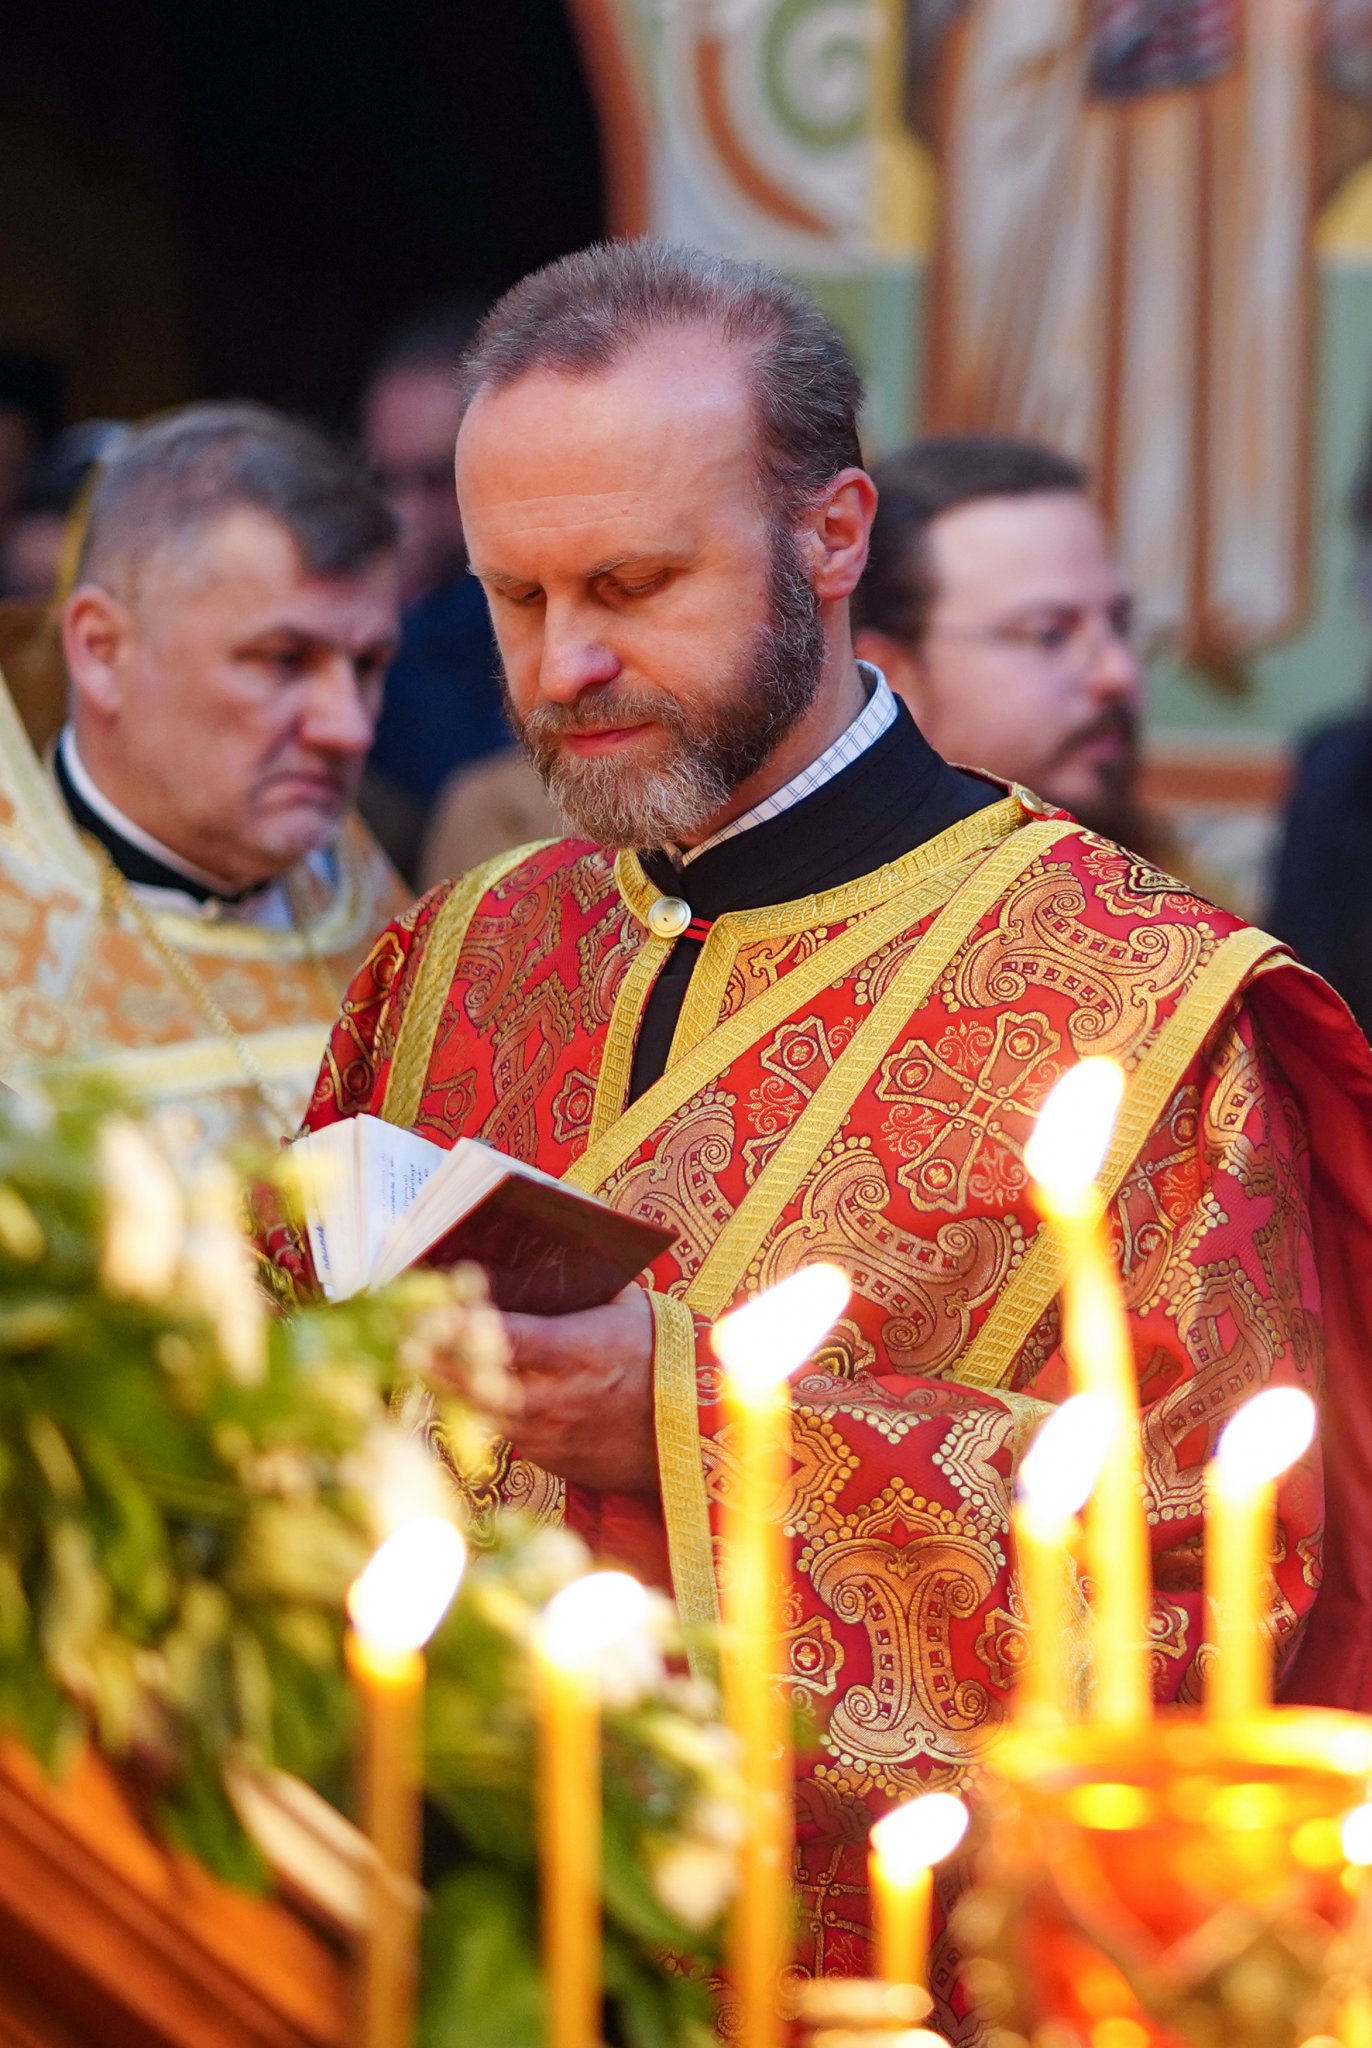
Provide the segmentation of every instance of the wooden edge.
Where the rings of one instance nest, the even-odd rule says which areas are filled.
[[[164,1849],[145,1832],[108,1765],[87,1753],[60,1784],[50,1783],[28,1753],[9,1741],[0,1744],[0,2038],[13,2010],[16,2041],[95,2042],[109,2048],[342,2048],[348,2029],[348,1970],[343,1954],[278,1901],[235,1892],[186,1856]]]

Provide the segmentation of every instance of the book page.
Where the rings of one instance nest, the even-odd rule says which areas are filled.
[[[362,1260],[367,1285],[375,1282],[381,1250],[395,1227],[448,1156],[443,1149],[417,1134],[369,1116],[353,1119],[362,1128],[361,1188],[364,1195]]]

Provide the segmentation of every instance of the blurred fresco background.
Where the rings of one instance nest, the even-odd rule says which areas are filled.
[[[1349,513],[1372,421],[1372,7],[1367,0],[453,0],[327,12],[312,0],[191,11],[160,0],[64,1],[7,23],[0,110],[0,558],[16,596],[64,515],[91,422],[132,419],[194,397],[260,397],[352,433],[367,372],[387,334],[427,307],[489,298],[532,266],[602,234],[652,231],[775,262],[812,285],[849,337],[869,380],[868,442],[874,456],[925,428],[1002,429],[1045,439],[1087,463],[1142,609],[1150,658],[1147,791],[1235,909],[1258,910],[1294,741],[1311,725],[1364,702],[1372,647],[1372,493],[1361,543]]]

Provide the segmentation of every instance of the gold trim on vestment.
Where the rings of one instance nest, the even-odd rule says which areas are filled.
[[[416,979],[400,1027],[380,1111],[382,1118],[401,1127],[412,1128],[418,1116],[444,1006],[454,979],[458,958],[472,918],[484,895],[533,853],[556,841],[532,841],[490,858],[457,882],[440,908],[426,938]]]
[[[561,1176],[569,1184],[594,1193],[637,1151],[646,1139],[755,1044],[906,931],[961,887],[960,870],[943,868],[881,904],[717,1025],[641,1095]],[[997,839],[1015,826],[998,817]],[[1030,825],[1021,829],[1040,832],[1045,828]],[[1054,827],[1055,835],[1069,827]]]
[[[1256,928],[1244,928],[1222,941],[1196,976],[1171,1015],[1141,1056],[1129,1079],[1107,1160],[1098,1182],[1104,1201],[1113,1201],[1159,1117],[1205,1039],[1246,980],[1281,943]],[[997,1389],[1010,1376],[1022,1348],[1055,1296],[1060,1280],[1056,1239],[1042,1224],[1017,1269],[993,1305],[982,1328],[951,1377],[966,1385]]]
[[[928,999],[931,989],[981,921],[1026,869],[1062,839],[1079,833],[1082,827],[1062,819],[1025,826],[979,863],[946,904],[824,1078],[768,1163],[721,1229],[685,1294],[690,1307],[713,1319],[729,1304],[763,1243],[874,1076],[891,1043]]]
[[[372,908],[364,886],[364,864],[370,852],[353,832],[351,819],[331,848],[338,861],[338,880],[326,904],[313,914],[298,916],[292,929],[275,929],[232,918],[232,913],[217,919],[206,919],[145,905],[171,944],[182,952],[240,959],[309,960],[321,963],[353,946],[362,936],[373,936],[362,928]],[[301,869],[297,867],[280,880],[288,890]]]
[[[849,882],[782,903],[753,910],[729,912],[715,922],[715,930],[725,925],[740,944],[793,934],[817,925],[845,920],[879,904],[923,876],[996,842],[1020,824],[1027,806],[1020,795],[1013,794],[974,813],[907,854]],[[615,860],[615,879],[630,910],[646,928],[649,909],[663,894],[647,877],[636,853],[624,851]],[[685,869],[680,887],[689,900],[689,868]]]
[[[688,1629],[718,1623],[720,1611],[700,1435],[694,1322],[690,1310],[677,1298],[655,1291],[649,1293],[654,1325],[653,1363],[657,1445],[662,1504],[667,1534],[674,1599]]]
[[[235,1048],[221,1038],[186,1040],[114,1049],[71,1060],[35,1059],[13,1069],[10,1079],[52,1078],[72,1073],[105,1075],[140,1099],[151,1100],[165,1095],[190,1096],[229,1085],[250,1092],[253,1085],[241,1065]],[[306,1094],[319,1066],[328,1037],[329,1025],[322,1020],[312,1026],[280,1027],[249,1035],[254,1058],[271,1079],[301,1076]]]
[[[674,940],[646,936],[626,972],[615,998],[606,1036],[587,1140],[589,1144],[601,1139],[623,1113],[628,1100],[634,1053],[643,1013],[656,976],[670,953]],[[616,880],[624,857],[621,853],[616,859]]]

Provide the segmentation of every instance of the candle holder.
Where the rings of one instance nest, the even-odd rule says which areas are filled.
[[[1177,1712],[1133,1731],[1099,1726],[1010,1728],[995,1747],[983,1789],[973,1888],[955,1911],[954,1932],[967,1959],[967,1987],[992,2026],[992,2048],[1292,2048],[1316,2035],[1338,2035],[1341,2020],[1366,1998],[1368,1907],[1357,1827],[1343,1824],[1368,1798],[1372,1759],[1372,1720],[1332,1711],[1292,1709],[1220,1726]]]
[[[794,2012],[796,2036],[804,2048],[935,2048],[942,2040],[926,2028],[933,2002],[927,1990],[912,1984],[889,1984],[877,1978],[819,1978],[794,1985]]]

